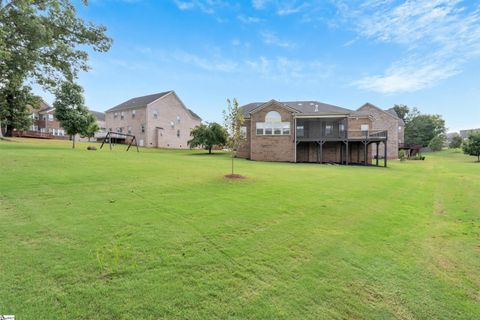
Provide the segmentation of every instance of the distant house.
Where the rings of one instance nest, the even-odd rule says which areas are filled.
[[[99,131],[95,133],[95,137],[96,139],[100,139],[104,138],[107,132],[106,125],[105,116],[106,118],[105,113],[101,112],[93,111],[90,112],[96,117],[96,121],[99,128]]]
[[[253,160],[272,161],[331,163],[350,164],[369,164],[375,158],[385,158],[394,159],[398,158],[399,143],[403,141],[403,125],[398,116],[370,104],[366,104],[357,110],[353,110],[316,101],[298,101],[280,102],[273,99],[268,102],[258,102],[245,105],[240,108],[246,121],[242,130],[245,140],[238,149],[237,156]]]
[[[65,130],[61,126],[59,122],[55,116],[55,108],[50,106],[46,102],[42,101],[38,109],[28,106],[31,113],[32,120],[32,125],[29,131],[42,133],[51,135],[57,138],[62,138],[66,136]]]
[[[174,148],[188,148],[187,141],[191,139],[190,133],[193,128],[201,123],[201,118],[191,110],[187,108],[174,91],[167,91],[154,94],[132,98],[106,111],[106,125],[107,131],[130,134],[135,135],[137,141],[140,146],[151,147]]]
[[[464,139],[468,138],[469,136],[469,135],[473,134],[478,133],[480,132],[480,128],[476,129],[474,129],[460,130],[460,136]]]
[[[404,144],[404,138],[405,124],[403,120],[399,118],[395,110],[392,108],[385,110],[378,107],[370,103],[366,103],[357,110],[359,112],[363,112],[369,115],[372,119],[372,130],[387,130],[388,132],[387,154],[388,158],[393,159],[398,158],[399,147]],[[380,154],[384,153],[383,146],[380,146]]]

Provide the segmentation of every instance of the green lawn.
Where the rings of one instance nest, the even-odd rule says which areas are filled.
[[[0,314],[14,314],[19,319],[181,319],[243,318],[256,319],[480,319],[480,164],[472,157],[449,151],[428,155],[425,161],[390,162],[386,168],[255,162],[237,159],[238,172],[249,178],[230,182],[222,177],[229,171],[230,161],[225,153],[209,156],[197,151],[146,150],[125,152],[122,145],[113,150],[87,151],[82,143],[73,151],[69,142],[30,140],[0,143]]]

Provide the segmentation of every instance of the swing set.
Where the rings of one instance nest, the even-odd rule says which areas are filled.
[[[119,140],[125,140],[126,142],[126,138],[132,138],[129,143],[127,148],[126,151],[130,151],[129,150],[133,143],[135,143],[135,146],[137,150],[138,153],[140,151],[139,150],[137,142],[135,135],[121,133],[109,131],[105,137],[100,147],[100,149],[102,149],[105,143],[108,141],[110,149],[111,151],[112,149],[112,139],[114,139],[114,143]]]

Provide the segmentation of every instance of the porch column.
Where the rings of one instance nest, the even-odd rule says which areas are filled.
[[[376,164],[377,168],[379,164],[379,158],[378,160],[379,156],[379,142],[376,142]]]

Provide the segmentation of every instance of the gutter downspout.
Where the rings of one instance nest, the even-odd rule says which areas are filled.
[[[294,117],[294,129],[293,127],[294,133],[294,163],[298,162],[297,161],[297,151],[296,128],[297,120],[295,116]]]

